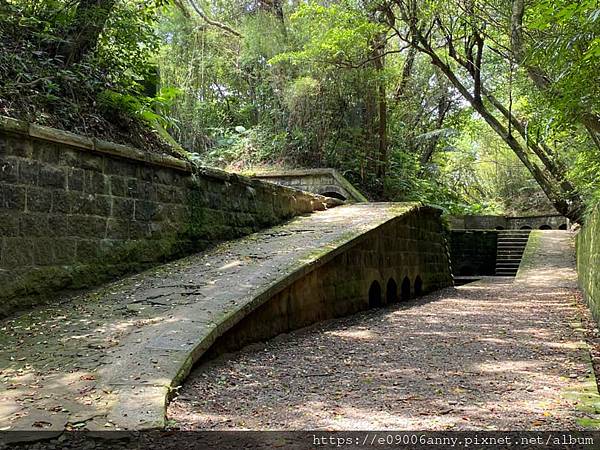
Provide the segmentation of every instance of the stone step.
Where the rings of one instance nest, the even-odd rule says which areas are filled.
[[[498,232],[496,260],[496,268],[495,272],[496,276],[508,276],[513,277],[517,274],[522,258],[526,246],[529,238],[530,230],[504,230]]]
[[[513,277],[517,274],[518,270],[508,270],[504,269],[506,270],[497,270],[496,272],[496,276],[501,277]]]

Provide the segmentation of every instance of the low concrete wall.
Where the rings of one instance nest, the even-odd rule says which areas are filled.
[[[149,154],[136,149],[0,117],[0,305],[0,315],[50,298],[49,294],[59,289],[87,287],[128,272],[141,270],[152,264],[205,248],[212,243],[241,236],[284,221],[296,215],[326,208],[328,200],[322,197],[216,170],[192,167],[189,163],[169,156]]]
[[[493,276],[495,274],[497,251],[498,232],[494,230],[450,230],[450,253],[453,275],[458,276],[485,275]]]
[[[419,207],[373,230],[345,248],[338,249],[335,256],[323,265],[316,267],[300,279],[288,285],[218,338],[204,358],[209,359],[221,353],[239,349],[250,343],[262,340],[327,319],[348,315],[370,308],[408,300],[432,291],[452,285],[447,243],[443,233],[439,210],[429,207]]]
[[[587,219],[584,225],[577,235],[576,244],[577,268],[579,285],[590,308],[596,321],[600,323],[600,204],[591,215]]]
[[[293,188],[350,202],[364,202],[368,201],[366,197],[357,190],[350,182],[334,169],[328,168],[321,169],[291,170],[282,172],[266,173],[258,173],[254,175],[255,178]]]
[[[567,229],[568,223],[567,219],[563,216],[557,214],[555,215],[542,215],[513,217],[507,216],[479,215],[448,216],[448,220],[449,224],[452,229],[486,229],[490,230],[497,229],[552,229],[556,230],[561,229]]]

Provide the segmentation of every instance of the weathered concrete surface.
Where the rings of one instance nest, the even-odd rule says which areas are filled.
[[[385,258],[385,248],[393,249],[407,267],[446,266],[446,272],[435,274],[430,281],[427,273],[421,272],[423,291],[451,283],[440,232],[439,211],[414,204],[360,204],[341,207],[297,218],[285,225],[220,245],[213,250],[171,263],[145,273],[136,275],[55,306],[40,308],[12,319],[0,321],[0,428],[60,430],[64,428],[109,429],[121,428],[140,429],[163,426],[167,393],[188,373],[193,364],[216,338],[275,295],[349,250],[371,239],[371,234],[383,230],[376,251],[365,249],[363,256],[373,264],[365,269],[374,278],[385,276],[370,267],[394,265]],[[401,239],[389,234],[395,225],[408,232]],[[350,280],[362,272],[345,273]]]
[[[568,430],[596,428],[599,424],[600,399],[580,325],[581,314],[587,312],[577,300],[571,232],[532,232],[525,265],[516,280],[492,277],[454,289],[450,288],[423,297],[410,303],[403,303],[322,324],[252,346],[236,354],[214,360],[194,371],[169,407],[169,418],[182,429],[220,430],[224,429],[425,430]]]

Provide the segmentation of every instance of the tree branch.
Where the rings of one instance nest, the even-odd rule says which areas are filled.
[[[241,38],[242,34],[227,25],[209,18],[206,14],[197,3],[193,0],[189,0],[189,2],[197,14],[208,24],[219,28],[228,33]]]

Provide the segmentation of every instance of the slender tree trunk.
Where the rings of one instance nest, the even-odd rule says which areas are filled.
[[[406,58],[403,65],[400,81],[397,86],[395,92],[394,97],[396,101],[400,101],[406,94],[406,89],[409,81],[412,75],[412,72],[417,51],[415,47],[412,46],[408,49]]]
[[[363,127],[365,139],[365,160],[366,158],[365,167],[366,173],[367,175],[376,173],[376,167],[375,162],[377,158],[374,154],[375,143],[374,138],[376,107],[375,100],[377,95],[375,90],[373,90],[370,85],[366,93],[364,123]]]
[[[435,127],[436,130],[440,130],[443,126],[445,118],[447,113],[450,108],[450,103],[448,97],[448,92],[446,89],[439,101],[438,106],[437,117]],[[423,170],[425,165],[429,162],[438,144],[439,140],[439,136],[436,136],[426,145],[424,150],[421,155],[420,162]]]
[[[511,48],[515,59],[518,64],[524,67],[529,77],[537,88],[541,91],[553,96],[565,96],[561,93],[556,91],[550,78],[542,68],[527,63],[525,50],[523,42],[523,19],[525,12],[525,0],[513,0],[512,6],[511,23]],[[579,116],[578,120],[583,125],[597,147],[600,151],[600,115],[584,111]]]
[[[116,0],[80,0],[76,10],[75,15],[67,33],[65,40],[58,48],[57,55],[62,56],[65,64],[67,66],[80,62],[84,56],[94,50],[97,45],[99,37],[114,7]]]
[[[582,222],[582,201],[576,192],[564,190],[561,180],[552,180],[528,157],[527,147],[522,146],[519,142],[500,122],[476,95],[471,93],[467,88],[458,78],[451,68],[447,65],[431,47],[423,36],[419,34],[418,43],[422,51],[430,56],[433,64],[439,68],[452,84],[490,126],[505,142],[513,151],[529,171],[558,212],[576,222]]]
[[[378,148],[379,152],[377,164],[377,176],[380,181],[381,194],[383,194],[385,178],[387,173],[387,167],[389,163],[388,158],[387,118],[387,104],[385,80],[379,78],[378,83]],[[384,37],[382,37],[378,46],[375,50],[378,56],[374,61],[376,70],[381,74],[384,68],[385,60],[383,55],[385,50]]]

